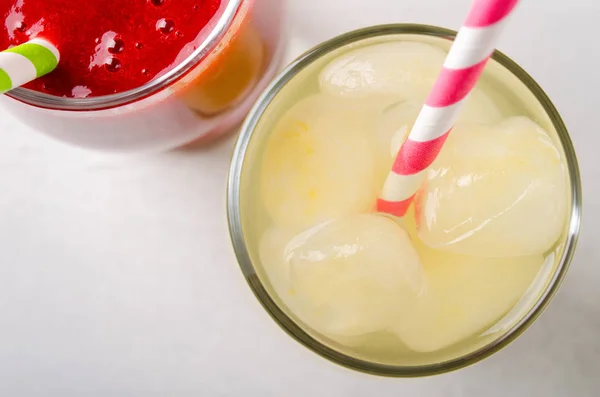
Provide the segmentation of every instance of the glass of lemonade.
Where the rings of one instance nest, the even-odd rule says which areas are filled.
[[[443,63],[456,32],[424,25],[384,25],[352,32],[322,44],[297,59],[269,86],[246,120],[234,154],[228,189],[228,216],[233,243],[241,268],[256,296],[278,324],[298,341],[323,357],[345,366],[373,374],[392,376],[421,376],[445,372],[469,365],[501,349],[523,332],[538,316],[556,292],[565,275],[575,249],[581,213],[581,191],[577,161],[567,130],[552,103],[530,76],[506,56],[496,51],[471,95],[441,153],[429,170],[407,216],[402,219],[375,212],[375,202],[396,154],[407,135]]]
[[[197,139],[208,140],[230,129],[242,120],[257,97],[275,75],[282,50],[283,3],[279,0],[139,0],[125,2],[118,0],[75,2],[66,9],[63,0],[6,0],[0,8],[0,48],[7,48],[41,36],[54,43],[61,52],[61,62],[54,72],[0,97],[0,105],[31,127],[65,142],[94,149],[114,151],[149,151],[170,149]]]

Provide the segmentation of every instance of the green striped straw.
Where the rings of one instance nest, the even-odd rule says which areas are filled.
[[[8,49],[0,52],[0,94],[27,83],[51,72],[56,68],[60,58],[57,48],[46,40],[35,38],[26,43]]]

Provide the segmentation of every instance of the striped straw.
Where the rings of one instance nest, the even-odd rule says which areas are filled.
[[[0,95],[14,88],[18,87],[53,71],[59,62],[60,56],[56,47],[47,41],[42,39],[33,39],[28,42],[8,49],[4,51],[0,52]]]
[[[416,193],[425,177],[426,170],[436,158],[455,123],[460,110],[479,78],[489,58],[493,53],[497,39],[509,15],[519,0],[474,0],[465,22],[459,31],[445,61],[442,69],[407,139],[402,146],[396,158],[377,203],[378,211],[400,216],[406,213]]]

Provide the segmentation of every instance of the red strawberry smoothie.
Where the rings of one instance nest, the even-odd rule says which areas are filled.
[[[17,45],[39,36],[53,42],[61,53],[61,62],[55,71],[27,85],[29,89],[61,97],[81,98],[113,94],[139,87],[169,70],[196,48],[203,29],[215,15],[223,0],[79,0],[75,1],[61,0],[0,0],[0,49]]]

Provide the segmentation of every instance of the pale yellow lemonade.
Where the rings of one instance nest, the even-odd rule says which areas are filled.
[[[560,257],[570,205],[568,177],[564,153],[545,115],[530,93],[511,85],[507,71],[492,61],[470,97],[440,155],[427,172],[427,177],[405,219],[375,213],[375,202],[398,149],[408,133],[445,58],[448,43],[444,40],[400,36],[367,40],[333,52],[300,72],[280,91],[260,120],[246,158],[243,209],[244,234],[260,277],[279,306],[314,338],[350,356],[387,364],[412,365],[446,359],[485,344],[519,320],[539,294]]]

